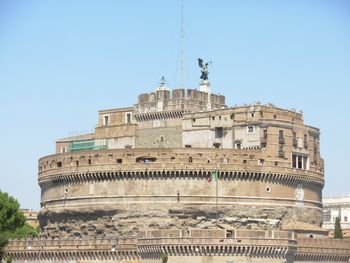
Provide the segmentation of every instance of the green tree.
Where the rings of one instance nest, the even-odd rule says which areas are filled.
[[[340,223],[340,220],[338,216],[336,219],[334,233],[334,238],[339,239],[343,238],[343,235]]]
[[[0,262],[3,257],[4,253],[4,248],[8,242],[7,238],[1,233],[0,234]]]
[[[19,210],[20,206],[17,200],[10,196],[6,193],[0,191],[0,233],[7,231],[13,231],[18,228],[23,226],[24,225],[26,220],[22,212]]]
[[[4,253],[4,248],[8,242],[9,239],[20,238],[25,238],[29,236],[35,237],[39,234],[34,228],[24,223],[26,220],[24,214],[19,210],[20,206],[17,200],[12,197],[6,193],[0,191],[0,262],[3,257]]]

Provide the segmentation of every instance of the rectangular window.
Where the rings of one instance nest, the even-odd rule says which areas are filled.
[[[250,133],[254,133],[254,126],[248,126],[247,128],[247,132]]]
[[[344,216],[344,222],[348,222],[348,217],[346,216]]]
[[[236,146],[236,149],[241,149],[241,141],[237,141],[235,142]]]
[[[279,138],[283,138],[284,137],[284,133],[283,130],[279,130]]]
[[[215,130],[215,138],[222,138],[223,136],[223,128],[221,127],[216,127]]]
[[[126,123],[131,123],[131,117],[132,117],[131,113],[127,113],[126,116]]]
[[[296,147],[297,147],[297,139],[296,132],[293,132],[293,146]]]
[[[304,134],[304,148],[307,149],[308,147],[308,138],[307,134]]]
[[[297,167],[297,156],[296,155],[292,155],[292,167],[295,168]]]
[[[302,169],[302,165],[303,167],[302,162],[303,158],[302,158],[299,156],[297,156],[297,167],[295,168]]]
[[[267,129],[264,129],[263,132],[263,138],[266,139],[267,139]]]
[[[285,154],[283,145],[282,144],[279,148],[278,155],[278,157],[283,158],[285,157]]]
[[[103,118],[103,124],[104,126],[108,126],[109,124],[109,115],[104,115]]]
[[[292,167],[297,169],[308,170],[308,156],[304,155],[298,154],[293,153],[292,156]]]
[[[284,144],[284,131],[283,130],[279,130],[279,144]]]
[[[61,148],[61,153],[65,153],[66,152],[66,148],[67,147],[63,146]]]

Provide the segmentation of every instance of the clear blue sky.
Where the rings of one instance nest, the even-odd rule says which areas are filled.
[[[179,85],[178,65],[181,0],[115,1],[49,1],[1,0],[0,5],[0,136],[2,143],[0,153],[0,190],[8,192],[19,200],[22,207],[39,209],[40,190],[37,184],[37,161],[39,157],[53,153],[55,140],[70,134],[93,129],[97,122],[97,110],[133,105],[139,93],[153,90],[163,74],[172,88]],[[197,87],[199,79],[198,57],[213,61],[210,78],[214,92],[226,95],[228,105],[247,103],[258,101],[265,103],[272,102],[278,106],[303,110],[305,123],[321,128],[321,154],[325,160],[326,172],[326,185],[323,195],[341,195],[350,194],[350,176],[348,168],[350,145],[349,133],[350,127],[350,2],[334,0],[294,1],[205,1],[185,0],[185,83],[187,87]]]

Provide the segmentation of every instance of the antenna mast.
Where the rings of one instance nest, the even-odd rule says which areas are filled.
[[[180,88],[184,88],[184,63],[183,59],[184,55],[184,49],[183,45],[184,35],[184,0],[182,0],[181,7],[181,24],[180,41]]]

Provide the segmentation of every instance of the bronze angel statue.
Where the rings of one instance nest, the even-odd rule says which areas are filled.
[[[208,70],[208,66],[211,62],[212,61],[205,63],[204,64],[203,59],[199,58],[198,57],[198,62],[199,66],[201,69],[201,74],[200,79],[203,80],[208,80],[209,71]]]

